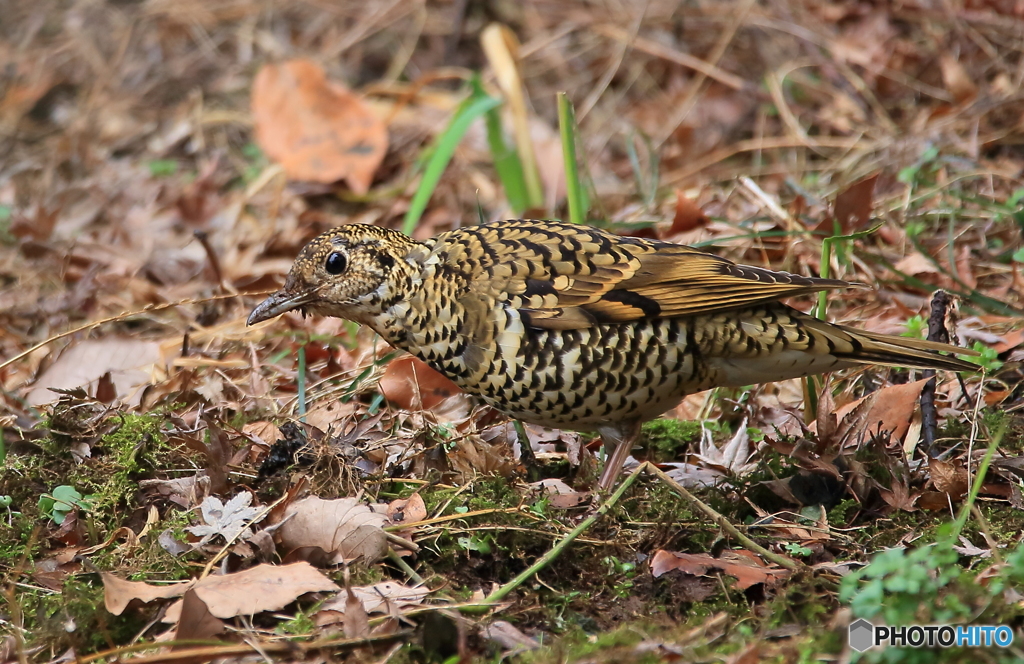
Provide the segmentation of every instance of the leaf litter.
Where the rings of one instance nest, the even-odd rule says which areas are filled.
[[[600,660],[722,658],[749,662],[807,652],[839,657],[842,647],[820,636],[821,609],[838,625],[845,609],[831,583],[884,548],[930,544],[986,468],[971,523],[954,541],[964,571],[997,584],[1011,572],[1021,529],[1021,289],[1021,158],[1013,142],[1020,114],[1016,16],[1001,3],[973,3],[944,17],[915,7],[757,7],[736,26],[738,36],[718,51],[715,41],[731,19],[712,7],[524,4],[531,18],[496,16],[508,58],[480,43],[486,24],[462,3],[416,12],[394,3],[179,8],[13,2],[0,107],[4,163],[0,168],[0,421],[5,466],[0,489],[0,541],[30,544],[3,549],[4,589],[18,635],[0,640],[0,662],[80,656],[131,642],[214,637],[273,653],[281,634],[300,634],[312,644],[335,633],[358,639],[419,630],[398,640],[438,657],[489,657],[477,634],[514,653],[559,636],[567,650],[620,624],[656,637],[598,648]],[[538,155],[543,217],[563,216],[564,177],[552,99],[562,89],[585,111],[580,130],[596,210],[619,231],[703,245],[731,259],[809,274],[822,272],[877,287],[831,300],[827,315],[840,322],[892,333],[923,334],[931,288],[944,287],[960,297],[962,313],[948,328],[967,342],[990,347],[983,376],[940,377],[936,389],[941,428],[936,457],[922,445],[921,376],[900,370],[847,371],[819,390],[815,409],[798,381],[688,397],[672,415],[701,422],[671,449],[634,449],[636,464],[657,463],[766,549],[758,554],[653,480],[643,479],[575,542],[481,619],[426,618],[432,611],[486,598],[575,529],[602,500],[591,492],[595,465],[586,435],[524,428],[540,468],[524,466],[520,433],[407,356],[392,357],[371,334],[335,320],[289,317],[250,329],[243,316],[261,292],[277,287],[298,249],[319,231],[343,222],[398,225],[420,177],[421,155],[466,96],[456,82],[481,67],[487,93],[517,98],[501,119],[507,138]],[[437,187],[417,238],[474,221],[516,215],[494,170],[486,126],[473,126]],[[65,485],[98,500],[71,507],[59,526],[37,501]],[[821,236],[862,231],[882,223],[874,235],[841,244],[823,266]],[[816,570],[825,581],[812,583],[779,563]],[[781,615],[801,628],[774,634]],[[313,662],[317,649],[286,655]]]

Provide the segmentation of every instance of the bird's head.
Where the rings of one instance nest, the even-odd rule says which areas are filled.
[[[394,230],[361,224],[341,226],[325,232],[313,239],[303,248],[293,264],[282,289],[272,294],[252,311],[246,323],[252,325],[296,309],[303,312],[343,318],[369,324],[402,292],[412,274],[412,268],[407,259],[412,251],[422,245]]]

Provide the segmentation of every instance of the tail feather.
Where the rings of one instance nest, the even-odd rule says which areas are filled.
[[[931,369],[955,371],[977,371],[977,365],[950,355],[941,355],[937,351],[973,356],[980,355],[976,351],[942,343],[906,337],[871,332],[844,326],[836,326],[852,338],[854,349],[849,352],[836,352],[835,355],[847,361],[863,364],[876,364],[921,369]]]

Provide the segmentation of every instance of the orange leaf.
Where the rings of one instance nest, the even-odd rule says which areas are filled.
[[[344,178],[354,193],[364,194],[368,191],[374,174],[384,157],[387,147],[387,130],[385,125],[361,99],[339,83],[328,81],[322,68],[312,61],[299,59],[276,65],[265,65],[258,73],[253,84],[251,101],[255,124],[255,140],[270,157],[280,162],[291,179],[329,183]]]
[[[379,383],[379,388],[389,402],[405,410],[425,409],[430,410],[449,397],[460,393],[460,389],[450,380],[413,356],[404,356],[392,360],[388,365]]]
[[[684,194],[682,190],[676,189],[676,202],[675,213],[672,225],[669,232],[670,235],[692,230],[697,227],[706,225],[709,219],[700,207],[691,199]]]

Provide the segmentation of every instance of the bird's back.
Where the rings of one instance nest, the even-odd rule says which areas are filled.
[[[613,235],[593,228],[554,222],[511,221],[450,231],[428,241],[415,259],[422,268],[408,297],[390,311],[403,338],[391,341],[420,357],[468,391],[514,417],[551,426],[592,429],[617,420],[649,419],[673,407],[684,395],[718,386],[739,386],[815,374],[864,362],[964,370],[972,365],[932,352],[942,345],[866,333],[819,321],[776,301],[780,298],[849,285],[841,281],[812,278],[745,266],[681,245]]]

